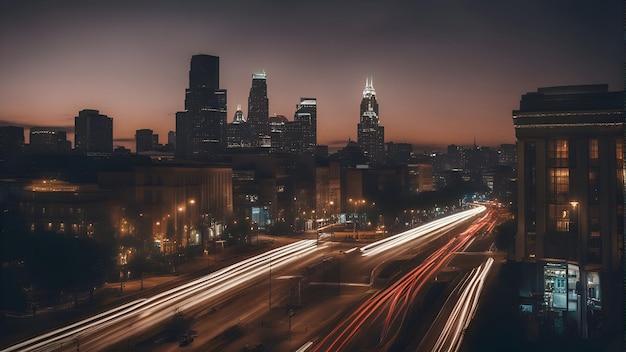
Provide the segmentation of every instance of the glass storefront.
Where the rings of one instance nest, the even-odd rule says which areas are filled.
[[[577,302],[576,287],[576,283],[579,279],[579,270],[576,265],[563,263],[549,263],[544,266],[544,303],[548,310],[557,311],[576,311]]]

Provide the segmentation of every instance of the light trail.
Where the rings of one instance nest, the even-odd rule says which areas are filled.
[[[486,207],[481,205],[468,210],[467,210],[438,219],[420,226],[370,244],[361,248],[362,256],[370,256],[378,254],[395,247],[402,245],[409,241],[432,234],[438,230],[443,230],[450,226],[452,226],[456,223],[468,219],[485,211]]]
[[[244,283],[258,278],[270,268],[278,268],[282,266],[301,255],[309,254],[317,249],[316,240],[305,240],[274,249],[264,253],[229,266],[190,282],[147,298],[134,301],[58,329],[40,335],[1,350],[0,352],[19,351],[34,351],[56,349],[79,338],[82,339],[106,328],[118,324],[123,327],[116,333],[118,338],[111,336],[107,339],[92,339],[86,343],[98,343],[98,346],[91,346],[93,351],[106,347],[105,344],[111,344],[113,339],[120,341],[123,337],[134,334],[134,330],[150,327],[164,320],[172,314],[171,308],[175,306],[175,310],[186,309],[199,305]],[[126,328],[126,322],[133,330]],[[103,335],[112,335],[113,333]]]
[[[391,340],[390,332],[396,327],[401,327],[409,309],[424,286],[450,259],[456,252],[465,246],[478,232],[490,227],[494,217],[491,211],[476,221],[466,230],[430,255],[424,262],[395,282],[391,286],[372,297],[366,301],[352,313],[345,318],[332,330],[313,347],[312,351],[342,351],[355,338],[365,324],[379,319],[384,316],[378,347],[382,347]],[[479,207],[459,214],[452,222],[459,222],[485,211],[485,207]],[[439,221],[438,225],[426,227],[431,231],[453,225],[445,221]],[[423,236],[425,232],[416,232],[409,235],[415,237]],[[386,245],[390,241],[384,241]],[[472,216],[464,217],[468,214]]]
[[[494,258],[490,258],[479,267],[471,272],[470,279],[466,281],[463,290],[449,316],[432,350],[434,352],[455,352],[459,350],[465,330],[469,325],[477,309],[479,302],[479,298],[483,288],[485,280],[494,262]]]

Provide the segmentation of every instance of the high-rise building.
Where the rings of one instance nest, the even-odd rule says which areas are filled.
[[[404,165],[408,164],[412,162],[413,154],[413,146],[409,143],[400,143],[388,142],[385,143],[386,151],[386,161],[393,165]]]
[[[530,277],[528,292],[543,292],[543,300],[537,303],[549,311],[545,316],[555,317],[565,326],[577,326],[582,337],[602,326],[606,329],[618,329],[622,334],[623,291],[618,289],[624,257],[624,92],[608,92],[608,84],[541,88],[522,96],[519,109],[512,112],[517,140],[518,170],[518,226],[516,238],[516,260],[526,263]]]
[[[233,118],[233,122],[227,125],[227,148],[231,149],[236,148],[248,148],[252,147],[252,134],[250,126],[247,122],[242,110],[241,109],[241,105],[237,105],[237,109]]]
[[[366,78],[366,84],[363,93],[363,98],[360,105],[360,121],[357,126],[357,142],[365,152],[371,164],[380,164],[384,162],[384,127],[379,124],[378,105],[375,90],[372,81]]]
[[[286,117],[282,115],[276,115],[269,118],[270,129],[271,143],[271,147],[270,152],[273,153],[287,152],[286,140],[285,138],[289,139],[288,136],[286,138],[287,131],[287,127],[290,123]]]
[[[176,132],[174,131],[168,131],[168,138],[167,143],[168,147],[170,146],[174,148],[176,147]]]
[[[294,115],[294,122],[301,124],[302,136],[303,152],[312,155],[315,153],[315,147],[317,144],[316,122],[317,118],[317,103],[316,98],[300,98],[300,102],[296,107],[296,111]]]
[[[247,117],[255,139],[255,145],[258,145],[259,138],[269,134],[269,105],[267,93],[266,73],[264,71],[261,73],[254,73],[252,76],[252,84],[249,95],[248,102],[248,112]]]
[[[153,141],[154,137],[153,130],[149,129],[141,129],[136,131],[135,137],[136,141],[136,153],[146,152],[147,151],[154,150],[154,145]]]
[[[24,131],[23,127],[13,126],[0,126],[0,157],[8,157],[17,155],[23,153],[24,149]]]
[[[191,57],[191,67],[189,73],[189,86],[186,90],[185,99],[185,112],[176,112],[176,157],[186,159],[203,159],[210,158],[218,154],[225,146],[226,113],[227,93],[225,89],[219,89],[219,57],[202,54],[198,54]]]
[[[36,153],[60,153],[69,152],[71,149],[71,142],[67,140],[66,132],[54,127],[31,127],[30,130],[29,151]]]
[[[113,118],[100,114],[98,110],[84,109],[75,118],[75,150],[79,152],[88,153],[113,153]]]

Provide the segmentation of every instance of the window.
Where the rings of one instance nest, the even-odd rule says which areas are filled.
[[[569,186],[569,169],[565,168],[551,168],[549,172],[549,193],[549,197],[551,202],[560,203],[564,203],[568,202]]]
[[[599,175],[598,170],[599,169],[595,168],[594,169],[590,169],[588,173],[588,178],[589,202],[592,203],[598,203],[599,201],[600,196],[599,189]]]
[[[599,163],[599,140],[597,139],[590,139],[588,145],[589,166],[590,168],[594,168],[598,167]]]
[[[548,157],[550,166],[561,167],[568,167],[569,149],[569,144],[567,139],[556,139],[548,141]]]
[[[570,229],[571,218],[570,220],[571,212],[569,208],[569,204],[565,205],[550,204],[548,208],[549,208],[549,226],[551,231],[562,232],[568,232]]]

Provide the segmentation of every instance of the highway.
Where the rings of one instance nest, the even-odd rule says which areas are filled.
[[[175,288],[144,299],[137,300],[58,329],[46,333],[2,349],[1,351],[33,351],[76,350],[78,346],[84,350],[102,350],[141,331],[152,327],[170,317],[178,311],[183,311],[202,304],[224,293],[259,277],[273,268],[280,268],[299,256],[315,251],[317,247],[314,240],[304,240],[275,249],[232,265]]]
[[[457,352],[460,348],[465,330],[469,325],[478,307],[479,300],[486,278],[489,273],[494,262],[494,258],[488,258],[484,263],[470,272],[459,287],[460,293],[456,298],[456,302],[451,312],[445,320],[444,327],[439,333],[439,337],[432,348],[424,349],[435,352]]]
[[[424,261],[385,289],[370,297],[313,345],[310,351],[336,351],[351,350],[370,351],[387,350],[392,345],[400,331],[407,313],[415,302],[417,297],[436,274],[455,254],[470,244],[476,234],[492,228],[495,219],[493,211],[488,211],[478,220],[473,222],[468,228],[457,236],[453,237],[427,257]],[[482,206],[468,211],[444,218],[409,231],[406,235],[411,236],[411,240],[420,239],[425,241],[438,234],[440,230],[449,229],[485,211],[486,207]],[[366,256],[381,253],[386,246],[394,242],[405,243],[403,235],[361,248],[362,255]]]
[[[378,291],[375,272],[392,261],[412,258],[430,246],[441,247],[416,268],[380,293],[372,297],[373,301],[356,310],[350,324],[343,328],[335,328],[323,342],[313,336],[323,328],[308,331],[309,322],[304,328],[307,333],[301,339],[314,338],[318,343],[311,343],[307,350],[327,350],[323,345],[335,350],[346,349],[359,335],[360,328],[372,317],[379,328],[379,338],[373,346],[382,346],[392,342],[409,306],[426,281],[432,279],[432,275],[448,261],[451,255],[471,243],[473,231],[486,225],[487,221],[474,222],[467,230],[446,243],[442,241],[446,234],[467,224],[485,212],[485,206],[479,206],[437,220],[370,244],[324,242],[316,245],[317,240],[303,240],[260,254],[154,296],[140,299],[2,349],[2,351],[75,351],[80,348],[84,351],[115,349],[128,341],[129,348],[136,337],[162,323],[179,311],[196,316],[195,329],[201,332],[192,349],[200,350],[241,350],[241,347],[223,345],[217,348],[214,339],[230,326],[241,324],[248,331],[248,324],[253,325],[274,309],[285,307],[286,293],[292,290],[290,302],[294,303],[293,289],[297,287],[299,305],[301,284],[303,295],[314,286],[326,291],[315,291],[309,303],[319,300],[319,292],[325,297],[336,292],[338,299],[357,299],[366,293]],[[148,350],[165,351],[177,349],[179,344],[165,343],[153,346]],[[323,266],[323,273],[306,274],[304,269]],[[289,334],[289,348],[276,341],[281,350],[296,350],[298,346],[292,345]],[[300,321],[294,321],[294,331],[302,327]],[[311,321],[315,321],[315,314],[310,311]],[[331,336],[342,336],[333,342]],[[268,322],[264,329],[272,328]],[[221,308],[216,314],[215,307]],[[248,338],[256,335],[249,333]]]

